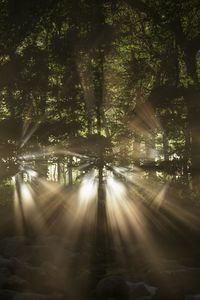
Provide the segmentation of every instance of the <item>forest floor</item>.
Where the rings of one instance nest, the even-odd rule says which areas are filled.
[[[126,299],[124,295],[120,295],[119,286],[128,285],[129,299],[148,300],[176,300],[185,300],[200,299],[200,239],[198,222],[200,207],[186,207],[184,218],[188,217],[187,223],[181,218],[175,218],[163,209],[158,211],[151,210],[148,222],[148,233],[152,234],[152,239],[143,243],[134,237],[123,243],[120,250],[112,244],[108,250],[107,259],[93,260],[94,252],[94,246],[92,241],[83,231],[78,240],[73,239],[74,233],[65,234],[62,222],[55,223],[48,232],[35,232],[30,226],[27,231],[19,235],[16,231],[16,227],[14,211],[12,203],[1,206],[0,215],[0,299],[13,300],[76,300],[97,299]],[[97,280],[96,275],[103,266],[99,264],[104,264],[103,284],[97,282],[101,276]],[[181,215],[183,208],[182,204],[176,207]],[[153,218],[162,225],[162,229],[153,222]],[[194,219],[194,223],[189,224]]]

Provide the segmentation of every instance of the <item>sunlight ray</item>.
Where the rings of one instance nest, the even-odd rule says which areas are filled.
[[[31,224],[35,229],[45,231],[45,227],[41,212],[34,199],[34,191],[30,184],[31,183],[24,182],[21,177],[21,175],[17,174],[16,177],[15,182],[16,182],[15,186],[14,195],[14,202],[15,212],[17,223],[20,223],[19,228],[20,231],[22,231],[22,227],[26,228]]]
[[[23,135],[23,137],[21,143],[20,148],[23,148],[27,143],[38,128],[40,124],[39,122],[36,124],[30,129],[29,128],[29,125],[27,125],[27,127]],[[28,131],[28,130],[28,129],[30,130]],[[27,130],[28,132],[27,134]]]

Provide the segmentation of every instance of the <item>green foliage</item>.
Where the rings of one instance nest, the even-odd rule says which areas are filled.
[[[199,51],[200,41],[199,22],[200,10],[197,0],[187,1],[155,1],[140,1],[90,1],[28,1],[21,0],[17,2],[6,0],[0,3],[0,41],[2,46],[0,52],[0,93],[1,101],[0,116],[1,156],[7,162],[13,159],[20,147],[26,143],[28,131],[33,131],[25,150],[31,150],[36,143],[38,147],[45,144],[55,144],[59,142],[66,147],[72,139],[103,135],[112,141],[113,155],[114,159],[123,165],[148,161],[182,159],[182,167],[188,170],[192,166],[200,165],[199,159],[200,145],[196,133],[200,128],[200,122],[191,116],[200,112],[198,100],[200,94],[199,81]],[[155,121],[155,115],[161,120]],[[158,153],[153,156],[153,150]]]
[[[13,195],[13,187],[10,181],[4,180],[6,181],[2,181],[0,185],[0,191],[1,189],[0,198],[0,208],[7,206],[8,206],[12,205]]]

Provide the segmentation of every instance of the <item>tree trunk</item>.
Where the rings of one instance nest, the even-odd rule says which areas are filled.
[[[73,184],[73,180],[72,167],[72,157],[70,156],[68,160],[68,184],[71,185]]]
[[[60,184],[61,180],[61,165],[60,160],[58,157],[57,164],[57,180]]]
[[[184,152],[183,159],[183,177],[185,181],[189,188],[190,181],[189,180],[189,172],[190,160],[191,154],[190,156],[191,150],[191,134],[189,125],[188,120],[187,120],[185,124],[184,132],[185,142]]]
[[[106,267],[108,260],[108,251],[107,242],[108,238],[107,233],[107,226],[106,205],[106,197],[103,182],[103,161],[100,160],[98,171],[99,175],[98,197],[97,202],[97,216],[96,227],[94,254],[94,258],[93,265],[95,277],[95,282],[97,282],[101,279],[106,276]]]
[[[194,191],[199,193],[200,191],[200,92],[196,90],[188,99],[188,106],[189,126],[191,134],[191,169],[192,183],[192,187]]]
[[[163,149],[164,161],[168,162],[169,160],[169,148],[167,136],[165,131],[163,131]]]

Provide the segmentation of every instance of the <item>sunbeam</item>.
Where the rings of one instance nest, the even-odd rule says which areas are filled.
[[[80,201],[82,204],[86,204],[91,200],[92,200],[97,196],[97,192],[98,184],[96,176],[95,171],[90,174],[85,176],[84,177],[81,182],[81,183],[78,196]]]
[[[14,207],[17,225],[21,233],[26,231],[30,223],[37,230],[45,232],[45,227],[42,215],[40,210],[35,201],[34,192],[34,191],[30,183],[26,182],[24,182],[20,174],[17,174],[15,177],[14,201]]]

